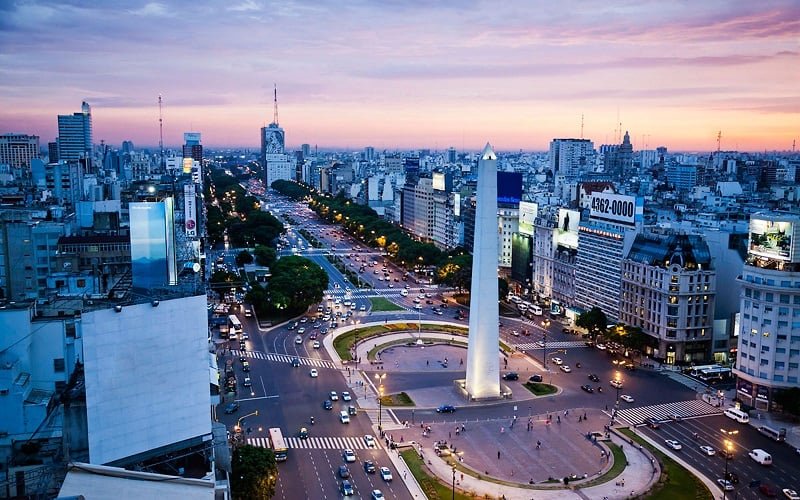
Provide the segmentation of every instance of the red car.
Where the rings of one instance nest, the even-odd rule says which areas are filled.
[[[759,486],[759,490],[764,496],[772,498],[777,497],[778,492],[777,488],[767,483],[763,483]]]

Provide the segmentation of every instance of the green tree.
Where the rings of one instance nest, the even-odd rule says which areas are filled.
[[[246,264],[251,264],[254,260],[253,256],[246,250],[241,250],[237,255],[235,260],[238,267],[242,267]]]
[[[270,269],[271,274],[268,289],[272,307],[282,310],[287,309],[298,312],[304,310],[310,305],[321,300],[324,292],[328,285],[328,275],[320,266],[308,259],[298,256],[287,256],[276,261]]]
[[[598,335],[605,335],[607,329],[608,321],[607,317],[601,309],[597,307],[593,307],[590,311],[585,312],[578,317],[575,324],[580,327],[587,329],[590,333],[592,340],[596,340]]]
[[[255,257],[255,261],[259,266],[270,267],[273,265],[277,257],[277,253],[275,249],[271,247],[264,245],[257,245],[254,250]]]
[[[245,445],[236,448],[232,458],[231,489],[235,500],[266,500],[273,497],[278,477],[277,463],[273,451],[268,448]]]

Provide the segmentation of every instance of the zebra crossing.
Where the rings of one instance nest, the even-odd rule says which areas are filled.
[[[679,415],[683,418],[699,417],[720,414],[722,412],[720,408],[710,405],[704,401],[700,400],[688,400],[640,407],[620,409],[617,413],[617,417],[625,420],[634,425],[642,424],[646,418],[654,418],[658,420],[669,420],[671,415]]]
[[[335,449],[339,450],[350,449],[356,450],[369,449],[369,447],[366,443],[363,436],[359,437],[309,437],[305,439],[301,439],[297,437],[286,437],[285,440],[289,448],[294,449]],[[268,437],[255,437],[247,439],[247,444],[259,447],[270,448]],[[375,446],[380,447],[379,440],[375,438]]]
[[[391,288],[393,289],[361,289],[348,292],[342,289],[333,289],[325,290],[324,294],[339,298],[357,299],[359,298],[366,299],[372,297],[401,297],[401,289]]]
[[[380,422],[384,430],[388,430],[402,427],[399,420],[391,409],[365,408],[360,408],[359,413],[365,413],[376,426]]]
[[[545,343],[548,350],[570,348],[586,347],[585,342],[583,341],[549,341]],[[544,349],[544,346],[537,343],[524,343],[520,344],[512,344],[511,346],[519,350],[529,350]]]
[[[259,351],[248,351],[232,350],[232,354],[235,356],[243,355],[248,358],[266,360],[276,362],[281,362],[290,363],[295,356],[285,354],[267,353]],[[328,368],[332,369],[336,367],[333,362],[329,360],[301,357],[297,357],[302,365],[321,368]]]

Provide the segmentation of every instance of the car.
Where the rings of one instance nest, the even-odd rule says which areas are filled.
[[[236,402],[231,402],[225,406],[224,413],[227,414],[231,414],[239,410],[239,404]]]
[[[243,354],[245,353],[241,353],[239,357],[239,361],[242,362],[246,361],[247,359],[247,357]]]
[[[680,450],[683,448],[682,447],[681,443],[676,440],[665,440],[665,444],[674,450]]]
[[[562,359],[558,357],[553,357],[552,359],[551,357],[551,362],[556,365],[562,365],[563,363]]]
[[[250,371],[250,366],[249,361],[243,361],[242,363],[242,367],[243,371],[248,372]]]
[[[620,396],[620,399],[624,401],[629,403],[633,403],[634,402],[634,398],[629,395],[626,395],[624,394]]]
[[[653,429],[657,429],[661,426],[658,420],[654,418],[650,417],[649,417],[644,420],[644,424]]]
[[[348,467],[345,465],[340,465],[338,469],[338,474],[340,478],[345,479],[349,478],[350,477],[350,473]]]
[[[759,487],[759,492],[763,495],[767,497],[773,498],[777,496],[778,490],[773,486],[767,483],[761,483]]]
[[[318,370],[314,368],[313,367],[310,371],[310,376],[313,378],[317,378],[318,376]]]
[[[371,499],[374,500],[384,500],[385,497],[381,491],[377,489],[372,490]]]
[[[504,380],[515,381],[519,379],[519,377],[518,373],[514,372],[509,372],[505,374],[502,377]]]
[[[602,350],[606,350],[607,348],[604,344],[600,343],[599,342],[596,346],[597,349]]]
[[[307,428],[303,427],[299,430],[298,437],[301,439],[307,439],[308,437],[308,432]]]
[[[511,334],[514,336],[520,336],[520,332],[516,330],[512,330]]]
[[[456,411],[455,407],[451,405],[440,405],[436,410],[437,413],[451,413]]]
[[[332,410],[333,406],[332,400],[328,399],[323,402],[323,408],[326,410]]]
[[[339,397],[336,391],[332,391],[329,393],[329,397],[331,401],[338,401]]]
[[[303,327],[301,327],[297,330],[298,334],[304,334],[305,332],[305,328]]]
[[[359,309],[359,310],[363,312],[364,311],[366,311],[366,305],[361,305]]]
[[[589,385],[587,384],[583,384],[585,385],[581,385],[581,389],[586,392],[589,393],[594,393],[594,389]]]
[[[796,492],[798,491],[789,488],[785,488],[781,491],[787,499],[792,500],[800,500],[800,495]]]
[[[536,341],[536,346],[541,348],[545,347],[545,342],[542,340]]]
[[[595,374],[589,374],[588,377],[588,379],[594,382],[598,382],[600,381],[599,377]]]
[[[312,345],[314,349],[319,349],[321,346],[320,342],[317,340],[315,340]]]
[[[300,323],[305,323],[309,320],[308,319],[307,317],[303,317],[300,319]]]
[[[365,472],[369,474],[375,473],[377,469],[373,462],[368,460],[363,463],[363,467]]]
[[[720,478],[716,481],[722,489],[726,491],[730,491],[734,490],[734,484],[729,481],[725,479],[721,478]]]
[[[725,449],[726,448],[721,448],[719,451],[719,456],[723,458],[728,460],[732,460],[734,458],[734,454],[733,451]],[[733,481],[733,482],[737,482],[738,480],[737,481]]]
[[[252,382],[250,378],[251,377],[245,377],[243,381],[243,386],[246,387],[250,387],[252,386]]]
[[[739,483],[739,479],[738,475],[734,472],[729,472],[725,475],[725,479],[729,480],[730,482],[734,484],[738,484]]]
[[[301,337],[298,335],[295,339],[295,344],[302,344],[302,337]]]
[[[540,383],[543,381],[543,377],[540,375],[536,374],[529,377],[528,381],[532,383]]]
[[[387,482],[389,482],[393,479],[391,471],[389,468],[384,466],[380,468],[380,475],[383,480]]]
[[[244,340],[248,340],[249,338],[249,334],[246,332],[242,332],[241,337]]]
[[[300,365],[300,359],[297,357],[293,357],[291,361],[292,368],[293,367],[299,367]]]
[[[353,450],[348,448],[348,449],[343,450],[343,458],[344,458],[346,462],[354,462],[356,461],[356,457],[354,452],[353,451]]]
[[[376,447],[376,443],[375,438],[371,435],[365,435],[364,438],[365,444],[370,448],[374,448]]]
[[[699,447],[700,451],[704,453],[705,455],[709,456],[713,456],[716,454],[716,450],[712,447],[710,446],[704,445]]]
[[[343,480],[341,486],[341,493],[345,496],[350,496],[354,495],[354,491],[352,483],[348,480]]]
[[[561,370],[562,371],[566,373],[570,373],[571,372],[571,368],[567,365],[560,365],[559,367]]]
[[[618,380],[612,380],[609,382],[611,386],[616,388],[621,389],[623,386],[622,382]]]

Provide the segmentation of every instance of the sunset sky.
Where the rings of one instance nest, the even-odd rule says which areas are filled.
[[[158,144],[158,95],[163,94],[165,145],[179,145],[184,131],[200,131],[205,146],[259,146],[259,128],[272,121],[272,88],[277,82],[280,124],[286,131],[287,148],[306,143],[324,148],[416,148],[476,150],[490,140],[497,150],[545,150],[553,137],[580,137],[583,114],[584,136],[599,144],[614,142],[619,128],[630,131],[635,150],[665,145],[671,150],[704,151],[715,149],[717,132],[722,131],[722,149],[746,151],[788,150],[800,135],[800,2],[793,0],[616,1],[300,0],[187,0],[152,2],[131,0],[1,0],[0,5],[0,132],[38,134],[43,145],[57,136],[57,115],[78,112],[83,99],[92,104],[94,138],[116,146],[128,138],[140,147]]]

